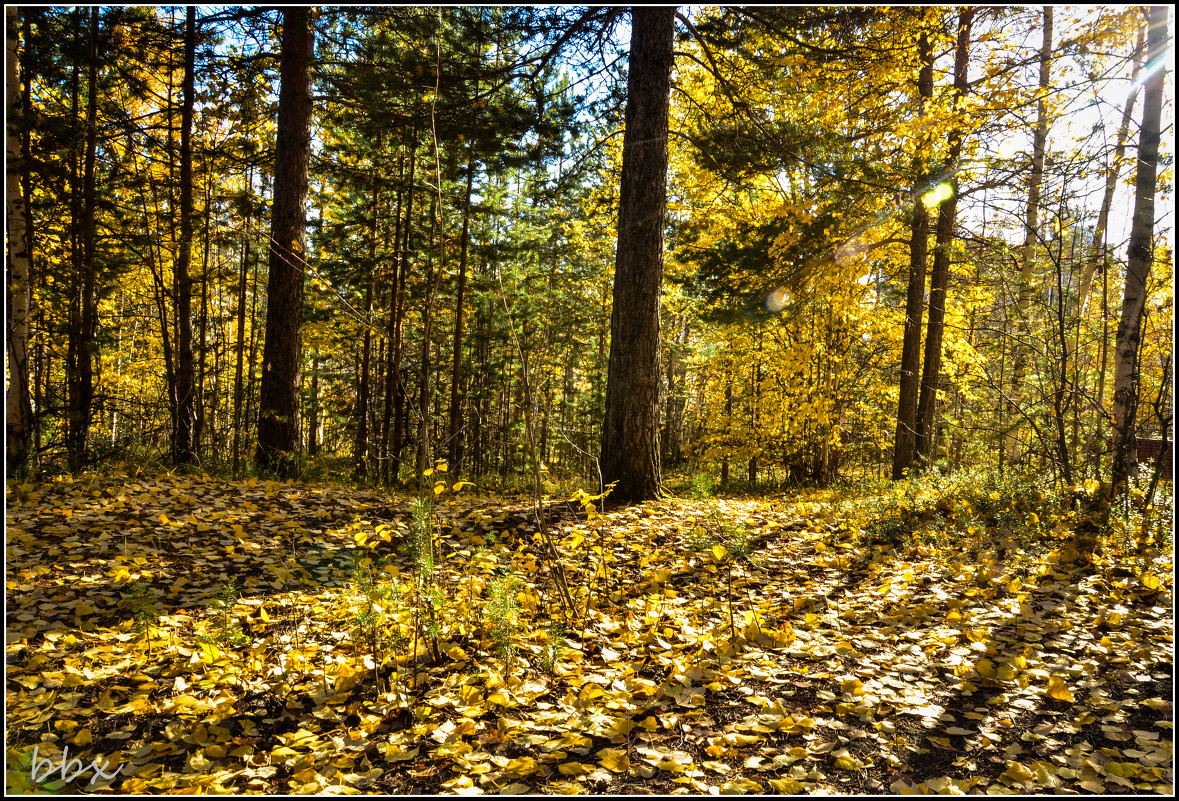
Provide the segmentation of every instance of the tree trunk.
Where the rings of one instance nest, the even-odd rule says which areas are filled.
[[[244,423],[242,416],[243,392],[243,366],[245,345],[246,292],[250,254],[250,232],[251,216],[249,209],[253,170],[247,167],[245,190],[247,208],[244,215],[243,252],[237,292],[237,325],[233,423],[232,460],[232,473],[235,478],[239,475],[242,438],[241,436]]]
[[[1165,69],[1160,66],[1145,83],[1143,117],[1139,139],[1134,211],[1131,227],[1126,278],[1120,319],[1116,335],[1113,418],[1115,445],[1111,479],[1111,495],[1117,495],[1124,487],[1135,465],[1135,421],[1138,402],[1139,366],[1138,354],[1147,286],[1153,260],[1153,237],[1155,222],[1155,196]],[[1164,57],[1167,44],[1167,7],[1150,7],[1149,18],[1147,64]]]
[[[283,12],[282,48],[271,237],[269,254],[268,301],[259,411],[256,461],[260,469],[273,469],[281,475],[292,475],[299,434],[298,413],[301,359],[304,277],[304,250],[312,104],[310,66],[315,43],[310,8],[287,7]]]
[[[210,253],[211,182],[209,178],[209,167],[206,159],[205,168],[206,178],[204,192],[203,216],[204,220],[200,323],[197,353],[197,369],[198,375],[196,401],[196,414],[193,441],[194,450],[200,454],[206,425],[210,432],[210,436],[215,446],[217,417],[216,372],[214,379],[214,389],[212,393],[212,403],[207,406],[206,385],[207,380],[208,334],[209,267]],[[210,412],[206,416],[206,407]]]
[[[371,329],[367,324],[372,312],[373,278],[370,267],[366,288],[364,321],[366,321],[363,337],[362,350],[359,367],[359,380],[355,413],[356,431],[353,449],[354,477],[361,481],[367,477],[369,383],[371,340]]]
[[[367,479],[368,473],[370,395],[370,368],[372,337],[371,321],[372,317],[378,231],[379,193],[375,157],[370,180],[370,224],[367,262],[365,266],[367,274],[364,313],[364,328],[356,413],[356,434],[353,451],[354,463],[354,476],[360,480]],[[377,137],[375,151],[380,152],[380,136]]]
[[[415,469],[420,491],[423,485],[425,470],[431,467],[430,399],[431,387],[430,341],[433,322],[433,304],[444,269],[443,257],[445,234],[442,223],[439,199],[436,195],[431,200],[430,214],[431,226],[430,242],[437,233],[439,246],[437,267],[433,266],[432,259],[427,261],[426,296],[422,314],[422,343],[420,360],[417,441],[417,450]]]
[[[404,154],[399,152],[398,163],[398,183],[393,241],[393,253],[389,299],[389,316],[385,372],[384,399],[380,438],[381,446],[380,481],[389,484],[392,452],[390,446],[390,427],[392,419],[393,397],[397,385],[394,363],[394,342],[399,333],[401,324],[399,317],[398,292],[399,276],[403,259],[400,252],[401,236],[402,205],[404,194],[404,188],[401,183],[404,176]]]
[[[762,444],[760,432],[761,371],[762,367],[761,360],[763,332],[759,327],[758,332],[757,354],[750,376],[751,380],[750,389],[751,404],[750,427],[750,437],[755,450],[749,461],[748,468],[748,480],[751,488],[755,487],[758,479],[759,460],[758,451]]]
[[[319,452],[319,432],[320,420],[319,397],[319,355],[317,351],[312,358],[312,368],[308,422],[308,456],[316,456]]]
[[[85,138],[83,124],[80,120],[82,58],[72,64],[70,86],[70,140],[68,157],[69,183],[69,210],[68,249],[72,271],[70,278],[67,317],[67,348],[63,364],[66,411],[66,445],[68,460],[73,464],[81,461],[77,439],[79,433],[74,408],[78,391],[78,362],[81,339],[81,277],[84,259],[81,242],[82,202],[81,153]],[[85,9],[77,7],[74,13],[74,33],[77,41],[81,41],[85,34]],[[47,374],[47,381],[51,380],[51,374]]]
[[[920,391],[916,421],[916,453],[922,463],[928,463],[933,455],[932,445],[937,395],[941,367],[946,293],[950,275],[950,257],[956,214],[958,183],[956,176],[959,156],[962,148],[962,127],[957,122],[949,135],[949,150],[945,172],[949,174],[950,196],[940,204],[937,222],[926,337]],[[975,12],[971,7],[960,12],[955,56],[953,108],[956,112],[968,88],[967,71],[969,56],[970,30]]]
[[[724,409],[726,424],[724,450],[722,460],[720,482],[722,487],[727,487],[729,483],[729,458],[728,453],[732,446],[732,419],[733,407],[732,378],[730,366],[726,363],[725,372],[725,405]]]
[[[623,153],[609,362],[601,457],[604,483],[617,483],[611,497],[635,502],[659,496],[661,489],[659,442],[659,383],[660,314],[666,198],[670,72],[673,64],[675,7],[637,7],[632,10],[632,31]]]
[[[1109,264],[1109,256],[1105,242],[1109,214],[1118,181],[1128,139],[1134,106],[1139,93],[1138,79],[1144,61],[1146,22],[1139,27],[1134,53],[1134,64],[1131,77],[1132,87],[1124,106],[1099,212],[1081,279],[1076,307],[1077,311],[1069,349],[1074,355],[1075,384],[1082,397],[1086,394],[1088,376],[1082,369],[1082,362],[1078,357],[1084,344],[1081,336],[1092,291],[1093,278],[1099,270],[1102,277],[1102,314],[1106,308],[1106,277]],[[1102,441],[1103,415],[1099,415],[1097,428],[1084,448],[1085,453],[1083,473],[1100,476],[1103,449],[1096,445]],[[1103,335],[1100,348],[1102,356],[1099,385],[1096,395],[1099,410],[1103,405],[1104,372],[1107,343],[1104,333],[1108,323],[1103,315],[1102,319]],[[1080,403],[1074,403],[1073,442],[1080,441]]]
[[[1093,276],[1098,269],[1104,270],[1107,256],[1104,246],[1109,214],[1117,184],[1129,134],[1133,110],[1139,89],[1138,80],[1142,65],[1142,55],[1145,45],[1145,24],[1139,28],[1134,54],[1134,63],[1131,79],[1132,88],[1125,102],[1119,127],[1116,136],[1116,143],[1105,185],[1102,201],[1078,291],[1078,314],[1083,316],[1091,290]],[[1077,349],[1074,342],[1073,353]]]
[[[25,237],[27,241],[29,263],[30,309],[41,284],[36,280],[37,274],[33,272],[33,255],[35,248],[35,217],[31,202],[32,186],[31,125],[23,124],[22,132],[21,184],[25,214]],[[44,407],[43,380],[47,384],[48,374],[45,342],[43,334],[37,338],[32,370],[32,448],[31,456],[34,465],[38,462],[42,443],[42,429],[41,414]],[[21,73],[21,115],[24,120],[32,120],[31,83],[30,71],[27,64]],[[22,13],[22,39],[26,42],[31,41],[32,34],[29,14]],[[38,304],[35,331],[41,332],[45,330],[43,304]]]
[[[99,7],[91,7],[87,73],[88,92],[85,133],[82,203],[79,229],[81,260],[75,311],[70,315],[76,319],[72,332],[69,396],[67,447],[71,469],[77,471],[85,463],[94,393],[94,365],[99,356],[97,341],[97,296],[95,260],[96,214],[95,178],[97,140],[97,94]]]
[[[463,321],[469,242],[469,230],[473,176],[475,165],[473,144],[469,149],[460,252],[459,273],[457,279],[455,324],[448,438],[448,465],[452,474],[457,476],[460,469],[460,441],[462,396],[461,387],[461,364],[463,333]]]
[[[32,424],[32,408],[30,399],[28,361],[29,313],[31,302],[31,240],[27,206],[28,186],[22,187],[21,177],[29,156],[16,135],[16,128],[27,130],[29,122],[18,114],[21,86],[17,48],[18,8],[10,5],[6,10],[7,35],[6,94],[8,127],[6,142],[6,174],[8,254],[8,329],[6,338],[8,343],[8,383],[6,397],[6,464],[9,475],[24,473],[29,461]]]
[[[1056,460],[1062,472],[1065,484],[1070,486],[1074,483],[1065,425],[1067,405],[1075,400],[1070,398],[1068,386],[1068,376],[1070,352],[1068,332],[1068,322],[1065,315],[1064,270],[1063,258],[1059,255],[1053,261],[1055,266],[1056,288],[1055,309],[1058,335],[1061,346],[1061,353],[1058,365],[1056,386],[1053,395],[1053,407],[1056,435],[1054,445]]]
[[[181,119],[180,166],[180,229],[179,250],[174,265],[174,280],[176,288],[176,319],[177,323],[175,404],[176,418],[172,448],[173,462],[180,464],[193,462],[196,457],[194,442],[195,416],[195,384],[192,321],[192,282],[190,271],[193,230],[192,217],[192,153],[191,142],[194,96],[194,78],[196,27],[194,6],[188,6],[184,41],[185,57]]]
[[[247,361],[245,392],[245,414],[243,420],[243,434],[245,445],[244,450],[249,450],[249,421],[257,421],[257,414],[255,386],[255,368],[258,354],[260,333],[258,323],[259,277],[261,259],[260,255],[253,260],[250,283],[249,346]],[[264,198],[268,184],[267,176],[263,175],[262,197]],[[258,430],[255,426],[255,437]]]
[[[913,464],[916,450],[916,427],[918,407],[921,334],[928,252],[929,212],[924,203],[928,173],[925,164],[925,156],[919,143],[918,153],[914,158],[916,176],[910,237],[910,263],[906,301],[906,312],[900,373],[898,413],[895,435],[892,474],[893,480],[899,480]],[[918,80],[919,106],[923,114],[926,102],[933,97],[933,53],[928,34],[923,31],[919,41],[921,67]]]
[[[680,319],[675,336],[669,345],[666,372],[666,398],[665,423],[662,434],[661,447],[661,465],[677,465],[683,462],[684,416],[687,400],[687,365],[681,353],[687,342],[687,319]],[[572,377],[571,373],[566,376],[566,385],[571,385]]]
[[[395,383],[393,422],[393,436],[390,479],[394,481],[400,478],[401,454],[405,444],[408,421],[405,401],[406,392],[401,373],[403,349],[403,321],[412,227],[413,187],[416,162],[416,130],[411,136],[410,166],[407,187],[405,227],[397,284],[397,297],[394,318],[395,323],[392,372]]]
[[[1029,317],[1035,261],[1035,249],[1039,235],[1038,222],[1048,128],[1047,90],[1049,85],[1053,34],[1053,7],[1044,6],[1043,39],[1040,54],[1040,72],[1039,77],[1040,97],[1037,108],[1037,120],[1033,138],[1033,152],[1025,220],[1025,235],[1021,253],[1021,270],[1015,314],[1018,336],[1016,341],[1009,396],[1010,421],[1006,439],[1005,451],[1010,462],[1015,462],[1019,457],[1019,423],[1023,381],[1027,366],[1031,325]]]

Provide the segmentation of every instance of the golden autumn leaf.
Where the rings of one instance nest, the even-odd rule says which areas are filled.
[[[617,773],[625,772],[630,769],[631,764],[626,752],[618,749],[605,748],[598,751],[599,763],[604,767],[612,772]]]
[[[1069,702],[1074,702],[1074,697],[1062,678],[1056,675],[1051,675],[1046,693],[1050,697],[1060,701]]]
[[[1032,770],[1018,762],[1010,761],[1004,773],[999,776],[999,779],[1009,785],[1031,781],[1034,777]]]

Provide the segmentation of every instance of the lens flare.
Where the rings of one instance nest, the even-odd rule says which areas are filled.
[[[782,311],[789,301],[789,296],[785,289],[781,288],[777,288],[768,295],[765,302],[766,307],[770,312],[777,313]]]
[[[922,197],[922,203],[929,209],[935,208],[953,196],[953,189],[949,183],[940,183],[934,187]]]

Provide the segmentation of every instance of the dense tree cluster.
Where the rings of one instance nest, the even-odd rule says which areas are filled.
[[[1095,478],[1121,484],[1132,471],[1135,437],[1170,435],[1172,219],[1154,193],[1170,193],[1170,154],[1158,144],[1173,119],[1165,88],[1166,11],[969,8],[808,9],[428,8],[203,9],[26,7],[7,11],[8,324],[6,357],[8,470],[75,469],[126,456],[292,475],[316,463],[369,482],[408,480],[444,460],[453,474],[506,479],[587,478],[633,500],[659,494],[661,471],[691,462],[729,482],[738,463],[748,479],[830,482],[835,477],[987,463],[1050,470],[1064,485]]]

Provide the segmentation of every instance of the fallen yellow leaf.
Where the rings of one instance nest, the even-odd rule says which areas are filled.
[[[1074,702],[1074,696],[1065,683],[1059,676],[1054,675],[1050,677],[1047,692],[1048,696],[1057,700],[1068,702]]]

